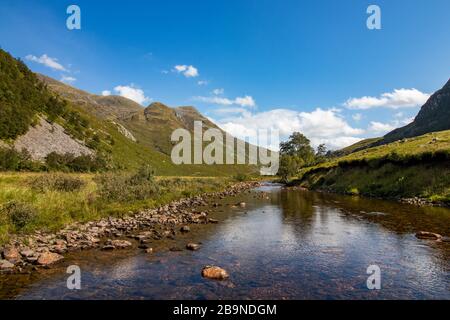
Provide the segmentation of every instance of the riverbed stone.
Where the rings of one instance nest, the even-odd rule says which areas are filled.
[[[37,260],[37,264],[45,266],[53,264],[63,259],[63,256],[60,255],[56,253],[50,252],[45,252],[41,254]]]
[[[205,266],[202,270],[202,275],[204,278],[216,280],[224,280],[230,277],[226,270],[217,266]]]
[[[191,231],[190,227],[186,225],[184,226],[182,226],[180,230],[181,232],[186,233]]]
[[[21,260],[21,256],[17,248],[13,246],[6,246],[3,251],[3,258],[14,264],[15,263],[19,262]]]
[[[8,261],[9,260],[1,259],[0,262],[0,270],[9,270],[13,268],[14,268],[14,264]]]
[[[421,232],[416,233],[416,237],[420,239],[438,240],[442,239],[442,235],[436,233],[424,231],[419,231]]]
[[[188,243],[186,246],[187,249],[192,251],[196,251],[200,249],[201,245],[196,243]]]

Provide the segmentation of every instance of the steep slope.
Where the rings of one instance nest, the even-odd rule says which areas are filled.
[[[39,75],[40,79],[45,82],[50,89],[66,99],[81,112],[90,118],[93,123],[97,123],[101,127],[116,140],[119,136],[123,141],[112,146],[112,154],[120,166],[125,168],[135,167],[140,163],[150,163],[156,170],[158,174],[209,175],[229,175],[241,172],[248,173],[254,173],[259,172],[255,166],[241,165],[174,165],[169,157],[174,144],[170,139],[172,133],[175,129],[182,128],[192,132],[194,127],[194,121],[199,120],[203,122],[203,129],[214,128],[221,129],[202,115],[193,107],[187,106],[172,108],[156,101],[145,108],[127,98],[116,96],[102,96],[91,94],[60,82],[46,76]],[[137,160],[136,153],[140,153]],[[127,150],[131,148],[135,151]]]
[[[442,131],[450,129],[450,78],[443,88],[434,93],[422,107],[418,114],[415,118],[413,122],[403,127],[395,129],[384,136],[380,138],[376,138],[366,139],[340,150],[334,152],[334,155],[340,157],[373,147],[384,145],[389,143],[407,138],[417,137],[428,133]]]
[[[384,136],[383,143],[387,143],[405,138],[407,138],[422,135],[426,133],[446,130],[450,129],[450,79],[444,87],[433,94],[423,106],[413,122],[404,127],[396,129]]]

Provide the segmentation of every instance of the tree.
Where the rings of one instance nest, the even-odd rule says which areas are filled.
[[[313,163],[315,154],[313,149],[310,144],[310,140],[302,134],[298,132],[295,132],[290,136],[288,141],[280,143],[280,154],[283,155],[293,156],[302,159],[305,165],[310,165]]]
[[[317,147],[316,156],[316,163],[320,163],[325,161],[327,156],[329,152],[325,144],[321,144]]]
[[[288,141],[280,143],[280,164],[278,174],[284,181],[288,181],[288,180],[296,175],[302,167],[309,166],[313,164],[315,160],[315,153],[313,149],[310,144],[310,140],[302,134],[298,132],[294,132],[289,138]]]

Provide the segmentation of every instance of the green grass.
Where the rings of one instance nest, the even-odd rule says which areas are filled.
[[[388,198],[396,198],[419,197],[424,198],[430,201],[450,204],[450,130],[429,134],[363,150],[339,157],[313,167],[304,168],[292,183],[313,189],[321,189],[346,194]]]
[[[153,208],[168,203],[173,200],[208,192],[213,192],[226,189],[230,185],[236,181],[232,178],[204,177],[200,178],[192,177],[156,177],[153,182],[159,191],[146,197],[126,200],[103,197],[100,191],[101,186],[98,174],[52,174],[61,177],[66,177],[69,181],[76,180],[83,180],[82,184],[76,184],[76,188],[70,188],[70,192],[66,191],[57,184],[55,188],[39,188],[40,184],[35,182],[41,179],[48,182],[50,173],[0,173],[0,206],[4,210],[0,210],[0,243],[7,241],[12,234],[21,233],[28,233],[36,230],[55,231],[73,222],[83,222],[95,220],[109,216],[120,216],[147,208]],[[4,208],[12,202],[16,204],[22,204],[36,212],[36,216],[20,228],[11,221],[6,215]],[[117,176],[132,175],[129,173],[116,173]]]

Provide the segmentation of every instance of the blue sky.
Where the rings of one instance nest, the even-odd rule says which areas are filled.
[[[258,128],[278,128],[284,138],[293,130],[305,132],[315,145],[323,142],[332,148],[342,147],[365,137],[378,136],[411,120],[430,93],[442,87],[449,78],[450,64],[450,4],[449,0],[341,1],[271,1],[265,0],[181,1],[38,1],[2,0],[0,7],[0,46],[26,62],[32,69],[96,94],[120,94],[134,99],[144,105],[158,100],[171,106],[193,105],[224,128],[237,136],[253,136]],[[81,30],[67,30],[66,25],[66,9],[72,3],[81,8]],[[371,3],[381,7],[381,30],[369,30],[366,26],[367,8]]]

